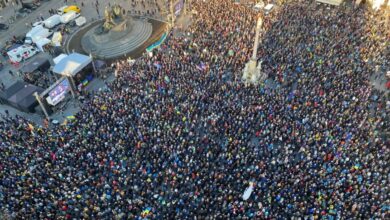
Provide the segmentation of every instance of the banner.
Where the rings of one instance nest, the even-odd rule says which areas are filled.
[[[147,46],[146,50],[148,53],[152,51],[154,49],[160,46],[165,40],[167,36],[167,33],[164,33],[159,40],[148,47]]]

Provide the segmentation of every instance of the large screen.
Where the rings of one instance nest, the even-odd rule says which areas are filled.
[[[70,90],[70,86],[69,82],[67,78],[66,78],[58,84],[54,89],[49,92],[49,95],[52,103],[55,105],[59,102],[64,98],[66,93]]]

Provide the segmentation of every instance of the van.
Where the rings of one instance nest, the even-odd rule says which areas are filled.
[[[45,28],[49,28],[50,29],[60,24],[61,22],[61,16],[56,14],[43,21],[43,25]]]
[[[34,27],[26,34],[25,42],[26,44],[30,44],[34,43],[43,38],[47,38],[53,34],[53,32],[46,28],[45,28],[41,25]]]
[[[81,10],[78,6],[74,5],[70,5],[72,6],[68,6],[68,7],[64,9],[64,13],[67,13],[73,11],[77,13],[80,13],[81,11]]]
[[[38,53],[38,51],[35,47],[28,45],[22,45],[18,47],[7,52],[7,54],[9,58],[12,63],[18,63],[31,57]]]
[[[80,16],[80,14],[73,11],[69,11],[71,12],[68,12],[62,15],[61,18],[61,23],[66,24]]]

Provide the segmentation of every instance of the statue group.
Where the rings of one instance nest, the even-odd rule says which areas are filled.
[[[120,5],[116,4],[109,9],[110,8],[106,7],[105,12],[105,21],[102,27],[103,30],[102,31],[106,33],[107,32],[117,25],[118,25],[119,22],[124,20],[126,15],[126,11]]]

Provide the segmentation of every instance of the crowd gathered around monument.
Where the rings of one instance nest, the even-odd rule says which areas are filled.
[[[116,63],[116,79],[102,91],[83,94],[82,109],[67,124],[39,126],[21,117],[2,113],[0,125],[0,212],[12,218],[45,219],[289,219],[296,217],[335,219],[385,219],[390,217],[389,190],[389,109],[388,94],[371,86],[371,75],[390,67],[385,48],[389,46],[389,34],[383,23],[378,22],[375,12],[362,8],[348,10],[296,1],[279,6],[264,16],[258,53],[262,72],[269,77],[257,85],[246,85],[241,80],[243,68],[251,56],[258,14],[251,8],[233,1],[208,0],[204,1],[192,1],[192,23],[183,34],[170,34],[161,47],[129,64],[126,60]],[[243,199],[243,193],[252,183],[253,191],[248,199]]]

